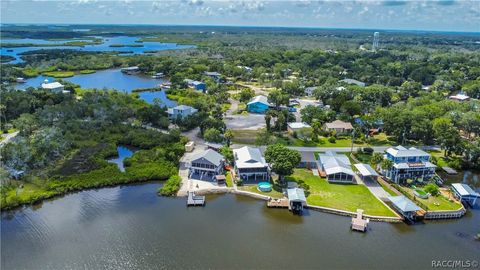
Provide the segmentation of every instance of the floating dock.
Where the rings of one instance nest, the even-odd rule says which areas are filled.
[[[365,232],[367,228],[369,221],[369,219],[363,219],[363,210],[359,209],[357,209],[357,216],[352,218],[351,225],[351,229],[356,231]]]
[[[199,196],[195,195],[195,193],[191,191],[189,191],[188,194],[187,202],[187,206],[204,206],[205,204],[205,196]]]

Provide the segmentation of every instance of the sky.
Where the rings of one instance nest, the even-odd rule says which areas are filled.
[[[23,23],[90,24],[143,24],[176,25],[227,25],[250,26],[278,26],[336,28],[417,30],[452,31],[480,32],[480,0],[376,0],[354,1],[329,0],[317,1],[302,0],[290,1],[270,0],[266,1],[256,0],[245,0],[239,1],[227,0],[98,0],[1,0],[0,23]]]

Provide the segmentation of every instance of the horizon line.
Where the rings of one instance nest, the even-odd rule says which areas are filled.
[[[143,23],[130,23],[126,24],[122,23],[24,23],[4,22],[0,22],[0,25],[47,25],[68,26],[82,25],[98,26],[100,25],[109,26],[175,26],[210,27],[227,27],[264,28],[305,29],[332,30],[337,30],[374,31],[374,30],[383,31],[411,32],[427,32],[450,33],[459,33],[480,34],[480,31],[456,30],[439,30],[417,29],[384,28],[373,28],[369,27],[363,28],[342,28],[314,26],[297,26],[263,25],[243,25],[213,24],[165,24]]]

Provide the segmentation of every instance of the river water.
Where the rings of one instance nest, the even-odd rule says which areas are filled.
[[[70,77],[61,79],[79,85],[83,88],[90,89],[111,89],[130,93],[134,89],[159,87],[158,85],[167,81],[164,79],[155,79],[148,76],[136,75],[126,75],[119,69],[108,69],[106,70],[101,70],[91,74],[80,74]],[[176,106],[176,102],[169,100],[164,91],[148,91],[139,93],[139,97],[149,103],[153,103],[155,98],[159,99],[162,105],[169,107],[173,107]],[[18,83],[14,85],[15,89],[22,90],[26,89],[29,87],[40,87],[46,78],[50,83],[57,80],[54,78],[41,75],[36,77],[27,79],[25,83]]]
[[[282,209],[268,209],[263,201],[232,195],[207,196],[207,206],[196,208],[186,208],[184,198],[166,198],[155,195],[159,183],[147,183],[79,192],[32,207],[1,214],[1,269],[206,269],[248,269],[252,268],[289,269],[319,268],[378,269],[420,269],[431,268],[432,260],[479,260],[480,243],[472,238],[480,229],[480,209],[471,210],[461,219],[439,221],[412,225],[371,222],[367,234],[352,232],[349,228],[350,218],[311,211],[300,217]]]
[[[94,51],[107,52],[112,51],[127,54],[140,54],[164,50],[171,50],[193,48],[197,46],[191,45],[181,45],[174,43],[146,42],[139,42],[139,37],[121,36],[114,37],[96,37],[102,39],[103,43],[99,44],[80,46],[59,46],[19,47],[11,48],[1,47],[1,55],[3,55],[15,57],[15,60],[8,62],[10,64],[22,63],[23,61],[20,57],[21,53],[35,50],[48,49],[66,49],[82,51]],[[1,43],[30,44],[42,45],[53,44],[63,44],[70,41],[82,41],[82,39],[58,40],[26,39],[3,39]],[[120,45],[118,44],[125,45],[122,47],[109,47],[112,45]],[[135,47],[139,45],[144,45],[140,47]]]

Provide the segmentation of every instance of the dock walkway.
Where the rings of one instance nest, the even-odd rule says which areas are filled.
[[[187,205],[188,206],[204,206],[205,204],[205,196],[198,196],[193,192],[188,192]]]

